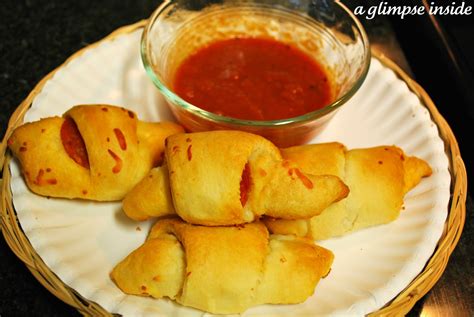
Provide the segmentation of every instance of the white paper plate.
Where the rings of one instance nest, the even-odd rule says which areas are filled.
[[[391,144],[399,145],[410,155],[416,155],[430,162],[434,173],[408,194],[405,201],[406,208],[398,220],[390,224],[365,230],[337,239],[328,240],[320,243],[335,252],[335,261],[330,275],[319,284],[314,295],[300,305],[265,305],[249,309],[244,316],[281,315],[301,316],[328,315],[363,315],[382,307],[404,289],[423,268],[430,257],[441,235],[446,217],[449,198],[450,175],[443,142],[438,135],[437,127],[431,120],[428,112],[407,86],[377,60],[373,59],[368,77],[361,89],[348,104],[341,109],[327,128],[314,142],[337,141],[345,143],[349,148]],[[53,272],[84,297],[99,304],[112,313],[134,316],[146,315],[163,316],[198,316],[205,313],[178,305],[171,301],[124,295],[109,278],[109,273],[116,263],[145,241],[151,222],[135,223],[124,216],[119,203],[101,203],[44,198],[31,193],[22,179],[17,161],[11,162],[13,202],[22,228],[36,251]],[[63,113],[73,105],[87,103],[107,103],[121,105],[136,111],[142,120],[156,120],[173,119],[162,98],[145,74],[139,55],[140,30],[105,42],[79,56],[56,73],[36,98],[25,117],[25,122]]]

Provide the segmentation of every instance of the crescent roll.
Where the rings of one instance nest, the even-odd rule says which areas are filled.
[[[304,173],[294,163],[282,159],[279,149],[265,138],[252,134],[239,131],[214,131],[206,132],[174,135],[167,138],[165,149],[166,165],[154,170],[126,196],[123,202],[124,211],[132,219],[139,220],[176,213],[189,223],[214,226],[238,224],[250,222],[265,214],[276,218],[291,219],[308,218],[318,214],[332,203],[346,197],[348,192],[347,186],[336,176],[316,176]]]
[[[297,163],[303,171],[316,175],[323,174],[337,175],[350,187],[350,193],[347,198],[332,205],[319,215],[311,218],[292,221],[273,219],[265,219],[266,224],[271,232],[310,237],[314,239],[324,239],[345,234],[360,229],[393,221],[397,218],[402,207],[405,194],[419,183],[422,177],[430,176],[432,172],[430,167],[425,161],[413,156],[407,156],[400,148],[393,146],[383,146],[361,149],[347,150],[344,145],[337,143],[326,143],[291,147],[281,150],[283,157]]]
[[[313,294],[318,281],[329,273],[333,258],[332,252],[314,244],[311,240],[292,236],[270,235],[264,225],[259,222],[231,227],[208,227],[189,224],[177,219],[165,219],[157,222],[152,229],[146,242],[118,264],[111,273],[111,277],[122,291],[129,294],[159,298],[168,297],[183,305],[218,314],[227,314],[240,313],[252,306],[266,303],[279,304],[291,304],[303,302]]]
[[[126,109],[108,105],[80,105],[72,108],[61,117],[50,117],[18,127],[13,133],[8,142],[9,147],[20,163],[24,177],[29,188],[35,193],[46,196],[69,198],[78,198],[102,201],[121,200],[129,190],[141,180],[150,170],[160,162],[164,148],[164,141],[167,136],[184,131],[182,127],[171,122],[149,123],[138,120],[135,113]]]

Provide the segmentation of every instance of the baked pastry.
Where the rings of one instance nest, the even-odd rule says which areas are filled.
[[[265,214],[276,218],[291,219],[307,218],[318,214],[332,203],[346,197],[349,189],[337,176],[317,176],[305,174],[294,163],[282,159],[279,149],[263,137],[240,131],[213,131],[207,132],[174,135],[167,138],[165,150],[166,165],[153,171],[125,197],[123,204],[124,211],[131,219],[142,220],[153,217],[177,213],[180,217],[190,223],[214,226],[238,224],[251,222]]]
[[[161,162],[164,145],[164,139],[171,134],[183,132],[182,127],[171,122],[153,123],[139,121],[135,113],[126,109],[108,105],[80,105],[72,108],[61,117],[52,117],[25,124],[16,129],[8,141],[9,147],[20,163],[24,177],[29,188],[39,195],[68,198],[79,198],[103,201],[119,200],[155,166]]]
[[[264,225],[259,222],[231,227],[208,227],[189,224],[177,219],[165,219],[157,222],[152,229],[146,242],[118,264],[111,273],[111,277],[122,291],[129,294],[160,298],[167,297],[175,300],[182,305],[189,306],[213,313],[224,314],[240,313],[252,306],[266,303],[281,304],[291,304],[303,302],[312,295],[319,280],[328,274],[333,260],[332,252],[316,245],[309,239],[278,235],[270,235]]]
[[[326,143],[291,147],[281,150],[283,157],[297,163],[303,171],[314,175],[325,174],[337,175],[350,187],[350,193],[347,198],[332,205],[319,215],[308,219],[290,221],[268,218],[264,220],[270,232],[310,237],[314,239],[325,239],[346,234],[353,231],[372,226],[387,223],[396,219],[402,207],[405,194],[419,183],[422,177],[429,176],[432,172],[430,167],[425,161],[413,156],[407,156],[400,148],[393,146],[383,146],[361,149],[347,150],[344,145],[337,143]]]

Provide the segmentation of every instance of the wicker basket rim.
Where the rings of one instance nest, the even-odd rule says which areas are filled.
[[[424,268],[408,286],[381,309],[369,315],[373,316],[396,316],[405,315],[414,305],[421,298],[431,289],[441,276],[445,269],[449,258],[459,240],[465,221],[465,211],[467,187],[467,177],[465,168],[456,139],[449,125],[439,112],[428,94],[397,65],[379,52],[373,49],[373,55],[407,84],[408,88],[418,97],[423,105],[429,110],[432,119],[439,128],[440,136],[445,144],[445,151],[449,159],[452,182],[448,217],[445,224],[444,231],[433,254]],[[0,181],[1,188],[1,227],[5,240],[14,253],[22,260],[30,271],[41,284],[58,298],[77,309],[82,315],[105,316],[112,315],[96,303],[88,300],[60,280],[45,264],[33,248],[20,226],[13,205],[10,184],[11,175],[8,166],[12,156],[7,150],[7,141],[13,130],[22,123],[25,114],[48,80],[59,70],[86,51],[95,47],[104,41],[111,41],[121,35],[128,34],[143,28],[148,20],[143,20],[133,24],[122,27],[95,43],[83,48],[72,55],[61,65],[40,80],[30,93],[17,108],[11,117],[4,137],[0,146],[0,165],[3,169],[3,177]]]

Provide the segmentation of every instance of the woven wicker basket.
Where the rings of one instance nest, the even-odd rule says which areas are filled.
[[[452,182],[449,212],[442,235],[435,251],[423,270],[408,286],[383,308],[370,315],[397,316],[404,315],[413,307],[415,303],[431,289],[441,276],[446,267],[448,260],[460,237],[465,220],[465,208],[467,185],[466,171],[462,160],[457,142],[450,127],[438,111],[430,98],[425,91],[395,64],[379,53],[373,52],[374,56],[380,60],[385,66],[393,70],[408,85],[409,89],[417,95],[422,103],[429,111],[440,132],[440,137],[444,140],[446,153],[449,159]],[[15,254],[23,261],[34,276],[52,293],[66,303],[78,309],[79,312],[85,315],[102,316],[111,316],[101,306],[84,298],[74,290],[67,286],[47,267],[31,245],[20,226],[13,206],[10,185],[11,175],[8,166],[12,157],[7,150],[7,140],[13,130],[23,122],[23,118],[26,112],[30,107],[34,98],[39,94],[46,83],[57,71],[88,50],[105,41],[109,41],[122,34],[130,33],[144,27],[146,19],[135,24],[123,27],[115,31],[100,41],[86,47],[77,52],[41,80],[22,103],[18,107],[10,119],[6,133],[0,148],[0,164],[3,168],[3,180],[0,180],[1,192],[1,221],[2,231],[6,241]]]

